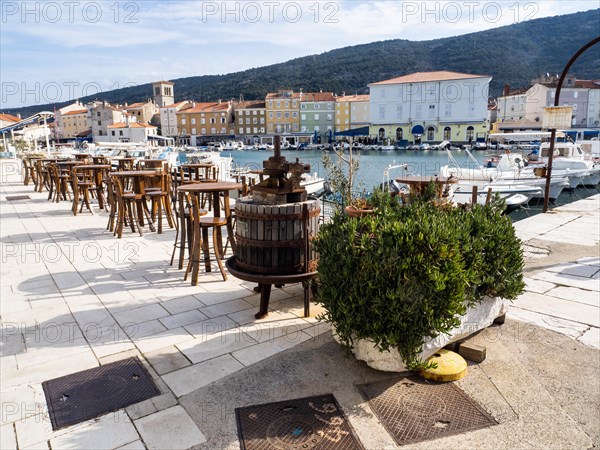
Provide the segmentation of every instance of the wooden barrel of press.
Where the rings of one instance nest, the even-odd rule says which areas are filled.
[[[308,244],[308,258],[305,257],[306,251],[306,241],[304,231],[306,227],[309,241],[318,231],[320,209],[317,200],[310,200],[303,202],[274,205],[255,204],[249,196],[237,200],[235,208],[236,224],[236,264],[241,270],[262,274],[291,274],[316,271],[316,255]],[[306,215],[302,212],[305,204],[307,208]],[[307,261],[308,271],[305,265]]]

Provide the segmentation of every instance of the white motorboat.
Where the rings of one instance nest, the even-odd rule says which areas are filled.
[[[554,142],[554,149],[552,171],[553,176],[557,170],[562,175],[566,174],[570,179],[571,176],[581,176],[580,182],[584,185],[596,186],[600,181],[600,163],[594,159],[594,155],[590,153],[585,152],[581,145],[576,143],[564,142]],[[546,142],[541,144],[540,148],[541,162],[547,162],[550,152],[550,143]]]
[[[471,163],[468,167],[461,167],[452,156],[451,152],[447,151],[450,164],[441,167],[440,175],[444,177],[454,177],[463,182],[487,182],[502,186],[515,185],[524,185],[530,187],[546,187],[546,178],[532,166],[527,166],[527,161],[521,154],[508,152],[502,155],[496,165],[490,163],[484,166],[480,164],[477,160],[469,151],[465,149]],[[571,187],[566,172],[555,171],[552,176],[549,195],[551,199],[556,199],[563,189]],[[580,177],[582,173],[572,174]]]
[[[477,190],[477,202],[480,204],[486,204],[489,189],[492,195],[498,195],[506,202],[507,208],[513,209],[519,206],[527,204],[533,198],[543,197],[543,188],[540,186],[530,186],[523,184],[511,184],[491,182],[492,183],[480,183],[459,181],[459,183],[453,187],[454,200],[458,203],[472,203],[473,191],[476,186]]]

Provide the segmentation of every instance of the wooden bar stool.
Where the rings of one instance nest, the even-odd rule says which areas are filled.
[[[200,259],[200,251],[203,253],[206,272],[211,272],[211,264],[209,244],[209,229],[212,228],[212,245],[215,258],[224,281],[228,280],[224,268],[220,251],[218,227],[226,226],[228,222],[226,217],[201,217],[199,212],[201,211],[199,195],[192,195],[191,202],[192,200],[193,230],[193,246],[192,255],[188,263],[184,276],[185,281],[191,269],[192,273],[192,279],[197,281]]]
[[[169,227],[172,228],[175,226],[175,222],[173,218],[173,212],[171,208],[170,194],[170,187],[172,182],[170,173],[168,171],[164,173],[161,179],[162,188],[147,188],[145,191],[145,196],[151,200],[151,209],[152,215],[151,215],[153,222],[155,218],[157,218],[158,224],[158,234],[162,234],[162,227],[163,211],[165,213]]]
[[[141,228],[137,215],[136,201],[139,194],[131,193],[124,193],[123,186],[121,179],[113,176],[111,180],[114,189],[117,211],[116,215],[117,219],[113,235],[117,236],[119,239],[122,238],[123,229],[125,224],[129,224],[133,233],[137,230],[140,236],[143,234]]]

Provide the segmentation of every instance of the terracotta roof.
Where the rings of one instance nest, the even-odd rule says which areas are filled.
[[[361,95],[347,95],[339,97],[336,98],[336,102],[342,102],[367,101],[367,103],[370,99],[370,95],[368,94],[363,94]]]
[[[395,78],[368,84],[368,86],[377,85],[411,83],[441,81],[452,80],[476,78],[486,78],[490,76],[486,75],[476,75],[447,71],[434,71],[430,72],[419,72]]]
[[[169,105],[161,107],[160,109],[174,108],[179,107],[179,106],[190,102],[187,100],[185,100],[183,101]]]
[[[513,90],[508,92],[508,95],[505,96],[503,95],[499,97],[504,97],[520,95],[524,94],[532,87],[528,87],[526,88],[521,88]]]
[[[281,94],[280,92],[275,92],[277,93],[268,93],[266,97],[266,99],[297,99],[301,97],[300,93],[294,92],[290,93],[292,94],[287,96]]]
[[[303,102],[321,102],[334,101],[335,99],[333,92],[319,92],[315,93],[303,93],[301,100]]]
[[[139,108],[144,106],[144,103],[140,102],[138,102],[125,106],[125,109]]]
[[[19,122],[21,119],[18,118],[9,114],[6,114],[0,113],[0,120],[4,121],[13,122]]]
[[[89,110],[85,109],[81,109],[79,110],[75,110],[60,114],[63,116],[72,115],[83,114],[87,114]]]
[[[576,80],[576,87],[580,87],[592,89],[600,89],[600,80]],[[564,84],[563,87],[564,89]]]
[[[209,112],[226,112],[229,108],[229,102],[220,102],[222,103],[214,102],[206,102],[202,103],[196,103],[195,106],[191,106],[187,108],[181,110],[176,113],[178,114],[188,113]]]
[[[251,101],[244,101],[235,103],[235,108],[238,109],[259,108],[266,108],[266,104],[265,101],[261,100],[255,100]]]

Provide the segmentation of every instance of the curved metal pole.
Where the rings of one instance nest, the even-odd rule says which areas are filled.
[[[594,45],[600,42],[600,36],[581,47],[574,55],[573,55],[561,73],[556,90],[555,96],[554,107],[559,106],[559,99],[562,85],[570,68],[579,57],[584,52]],[[545,188],[543,212],[546,213],[548,209],[549,193],[550,189],[554,147],[556,135],[556,130],[554,127],[551,131],[551,137],[548,162]]]

